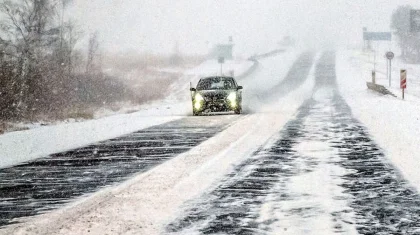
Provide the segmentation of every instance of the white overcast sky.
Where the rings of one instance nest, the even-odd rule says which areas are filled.
[[[392,12],[398,5],[408,4],[420,9],[420,0],[87,0],[75,0],[71,9],[67,14],[78,21],[85,33],[97,30],[102,38],[102,47],[115,52],[125,52],[130,50],[163,53],[168,53],[173,50],[175,42],[179,42],[180,51],[188,53],[205,53],[212,44],[226,41],[230,35],[234,38],[237,53],[251,53],[273,47],[283,36],[288,35],[298,38],[309,46],[339,44],[352,44],[360,42],[363,25],[374,31],[388,31]]]

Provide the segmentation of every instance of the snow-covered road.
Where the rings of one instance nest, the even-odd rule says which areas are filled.
[[[301,106],[294,119],[290,120],[274,141],[266,145],[240,164],[212,189],[187,203],[184,210],[179,217],[167,225],[166,232],[177,234],[398,234],[418,234],[420,230],[420,197],[401,176],[385,157],[379,146],[371,139],[364,126],[354,119],[350,109],[337,90],[335,74],[335,53],[326,53],[320,59],[316,68],[316,82],[312,97]]]
[[[0,207],[1,214],[0,219],[0,226],[7,224],[16,218],[35,215],[58,207],[62,204],[77,197],[97,191],[102,187],[123,181],[132,176],[146,171],[198,145],[224,129],[231,123],[236,121],[240,116],[225,115],[219,117],[211,116],[198,119],[190,117],[181,119],[138,131],[128,135],[90,145],[85,147],[52,155],[13,167],[7,168],[0,171],[0,180],[1,184],[0,193],[1,202]]]
[[[0,225],[9,225],[0,229],[0,234],[221,234],[420,234],[420,195],[390,159],[369,133],[369,128],[356,119],[348,102],[342,95],[344,90],[336,76],[336,52],[313,53],[305,52],[281,64],[284,59],[279,56],[264,59],[255,73],[240,81],[246,88],[247,114],[241,116],[231,115],[187,117],[139,131],[131,134],[9,168],[0,171]],[[59,207],[44,214],[38,213]]]

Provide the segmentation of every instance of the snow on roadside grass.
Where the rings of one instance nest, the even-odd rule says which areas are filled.
[[[83,146],[96,142],[120,136],[134,131],[163,123],[180,118],[176,116],[143,116],[146,114],[151,114],[152,110],[148,113],[137,112],[139,113],[117,115],[101,119],[77,123],[63,124],[42,127],[30,130],[8,133],[0,136],[0,168],[11,166],[27,161],[46,156],[53,153],[64,151]]]
[[[417,170],[420,169],[420,127],[420,99],[416,97],[408,95],[408,100],[403,100],[389,96],[380,95],[367,89],[366,84],[366,75],[363,69],[364,64],[358,59],[358,52],[352,51],[339,51],[337,58],[337,77],[341,92],[346,101],[350,106],[354,115],[367,127],[374,138],[385,151],[386,155],[391,161],[412,184],[420,191],[420,175]]]
[[[408,64],[403,62],[401,58],[397,56],[392,60],[391,87],[389,87],[389,80],[387,77],[387,64],[386,59],[382,56],[389,50],[383,49],[379,49],[379,52],[377,52],[376,66],[376,82],[381,85],[383,85],[392,92],[399,97],[402,97],[400,86],[400,70],[403,69],[407,70],[407,88],[405,92],[412,95],[420,98],[420,64]],[[371,71],[373,70],[375,61],[374,58],[374,54],[371,52],[354,51],[354,61],[360,64],[360,70],[367,81],[371,82]]]

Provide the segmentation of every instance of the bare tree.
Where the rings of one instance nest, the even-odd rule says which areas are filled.
[[[6,0],[3,0],[0,4],[0,11],[8,18],[0,23],[2,34],[5,38],[1,39],[2,45],[8,49],[9,53],[17,62],[17,72],[20,90],[18,94],[17,110],[24,116],[29,108],[27,100],[31,79],[35,79],[40,76],[39,64],[42,60],[43,53],[47,46],[52,44],[57,38],[58,29],[53,24],[53,19],[55,8],[55,3],[47,0],[24,0],[18,3]]]
[[[64,20],[65,10],[68,5],[73,1],[71,0],[60,0],[60,17],[59,15],[60,21],[60,47],[59,53],[60,51],[59,58],[61,63],[63,63],[64,60],[67,56],[65,52],[65,35],[69,28],[68,27],[69,23],[68,22],[66,26],[66,22]],[[70,31],[72,30],[71,28]]]
[[[71,82],[73,70],[76,66],[73,58],[76,54],[74,48],[80,34],[76,26],[70,20],[64,21],[64,10],[71,0],[24,0],[18,1],[0,0],[0,13],[5,19],[0,22],[0,62],[2,67],[13,68],[12,73],[8,73],[8,77],[2,77],[12,81],[2,83],[12,88],[15,94],[7,103],[15,108],[20,118],[28,118],[37,109],[42,109],[49,111],[57,109],[54,105],[59,106],[68,101],[63,94],[67,92],[66,90],[71,89]]]
[[[391,27],[394,31],[394,34],[396,34],[399,40],[399,44],[401,49],[402,55],[401,55],[403,59],[408,60],[412,62],[420,62],[420,36],[418,33],[414,33],[410,31],[410,12],[413,8],[409,5],[405,5],[397,8],[394,12],[392,16]]]
[[[127,92],[125,85],[119,83],[113,78],[102,73],[102,57],[100,49],[99,36],[97,32],[90,34],[86,61],[85,51],[76,50],[75,46],[81,34],[75,24],[65,17],[66,6],[73,0],[0,0],[0,15],[2,19],[0,23],[0,120],[10,120],[14,119],[25,120],[32,120],[47,117],[59,118],[64,117],[74,109],[81,110],[101,106],[103,102],[110,103],[133,98],[132,94]]]
[[[89,74],[95,73],[95,71],[97,71],[99,64],[100,56],[99,49],[98,32],[95,32],[90,35],[88,47],[88,51],[86,69],[86,73]]]

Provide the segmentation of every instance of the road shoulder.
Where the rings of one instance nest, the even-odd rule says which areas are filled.
[[[338,52],[337,61],[337,79],[340,90],[344,98],[351,108],[354,116],[362,122],[366,126],[373,137],[384,150],[386,156],[399,170],[402,175],[418,190],[420,189],[420,175],[417,173],[420,166],[417,153],[420,152],[420,115],[420,105],[419,100],[408,100],[404,101],[393,97],[380,95],[368,90],[365,83],[368,75],[363,73],[362,67],[364,62],[359,60],[356,52],[347,50],[342,50]]]

